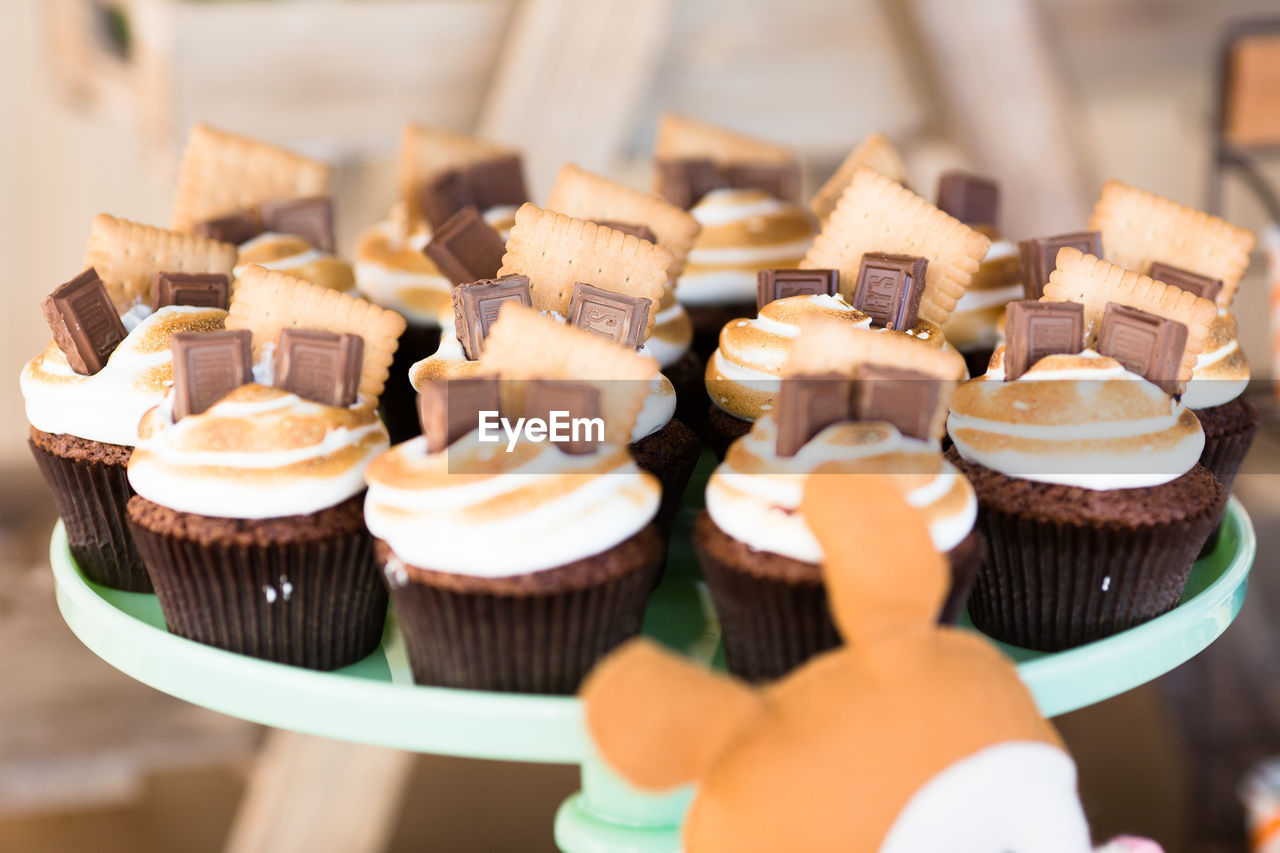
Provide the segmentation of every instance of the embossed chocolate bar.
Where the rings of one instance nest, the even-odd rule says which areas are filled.
[[[905,436],[926,440],[931,440],[931,427],[939,405],[941,379],[917,371],[874,364],[859,365],[854,387],[852,408],[857,419],[861,421],[884,421],[893,425]]]
[[[1044,287],[1056,266],[1056,258],[1059,250],[1065,247],[1074,247],[1085,253],[1102,258],[1101,236],[1099,231],[1086,231],[1021,241],[1019,245],[1020,257],[1024,282],[1025,299],[1039,299],[1043,294]]]
[[[261,207],[261,216],[264,230],[302,237],[314,247],[325,252],[334,252],[333,203],[329,196],[310,197],[276,200],[264,202]]]
[[[230,284],[228,276],[221,273],[188,273],[163,271],[156,274],[153,280],[153,308],[157,310],[162,307],[173,305],[184,305],[228,310],[229,306],[229,296]]]
[[[762,269],[757,272],[757,310],[778,299],[799,295],[835,295],[838,291],[839,275],[836,269]]]
[[[927,262],[926,258],[904,255],[868,253],[863,256],[853,299],[853,307],[871,316],[873,324],[889,329],[902,330],[911,328],[917,321],[919,307],[926,280]]]
[[[452,216],[435,231],[424,251],[432,259],[443,274],[456,284],[475,281],[495,276],[502,264],[505,246],[500,236],[483,218],[475,207],[467,207]]]
[[[1199,274],[1159,261],[1153,261],[1148,274],[1154,279],[1190,292],[1205,299],[1215,300],[1223,287],[1223,281]]]
[[[418,408],[423,434],[426,438],[428,452],[435,452],[443,449],[479,427],[479,413],[483,411],[499,411],[499,379],[495,376],[484,376],[429,381],[419,389]]]
[[[937,207],[964,223],[972,226],[993,229],[997,226],[999,203],[999,186],[993,179],[958,171],[950,171],[940,175],[937,194]]]
[[[589,384],[559,380],[530,380],[525,384],[524,395],[525,416],[529,418],[539,418],[550,424],[552,412],[566,412],[569,422],[581,422],[585,419],[597,419],[602,417],[600,389]],[[577,455],[594,452],[600,443],[588,428],[584,434],[580,433],[575,437],[571,432],[568,441],[555,441],[556,446],[565,453]]]
[[[1004,363],[1005,380],[1017,379],[1041,359],[1049,355],[1078,353],[1083,349],[1084,324],[1083,305],[1072,302],[1041,302],[1034,300],[1011,301],[1006,307]]]
[[[195,234],[223,242],[239,245],[257,236],[262,233],[261,224],[256,214],[250,211],[241,211],[234,213],[197,223],[193,229]]]
[[[673,204],[686,209],[693,207],[702,197],[713,190],[729,186],[727,180],[717,165],[707,158],[681,158],[657,161],[660,194]]]
[[[339,334],[321,330],[286,328],[281,330],[276,350],[275,385],[310,400],[330,406],[348,407],[356,403],[363,362],[363,339],[357,334]]]
[[[103,368],[112,352],[125,339],[127,332],[103,283],[94,269],[90,267],[46,296],[41,304],[43,314],[51,329],[55,342],[65,355],[69,364],[74,371],[81,374],[95,374]]]
[[[527,276],[514,274],[495,279],[485,279],[460,285],[452,290],[456,335],[468,360],[478,360],[483,350],[483,343],[492,324],[496,321],[503,302],[514,300],[532,308],[530,281]]]
[[[1185,324],[1117,303],[1112,302],[1106,305],[1099,327],[1097,347],[1099,353],[1117,360],[1128,370],[1144,377],[1172,395],[1178,392],[1177,378],[1186,344],[1188,332]]]
[[[777,422],[776,453],[780,456],[793,456],[814,436],[831,424],[850,419],[850,380],[838,373],[783,377],[776,401],[775,417]]]
[[[573,287],[567,317],[570,324],[610,339],[630,348],[637,349],[643,344],[650,308],[650,300],[617,293],[577,281]]]
[[[186,416],[203,412],[232,390],[252,381],[251,334],[248,330],[227,330],[212,332],[190,332],[173,334],[171,338],[171,348],[173,356],[173,418],[175,422]]]

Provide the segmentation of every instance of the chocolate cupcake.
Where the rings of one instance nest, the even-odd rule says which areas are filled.
[[[128,478],[137,494],[128,504],[130,524],[153,583],[169,631],[189,639],[258,658],[324,670],[345,666],[371,653],[381,639],[387,598],[373,555],[373,542],[362,522],[363,469],[389,442],[375,405],[403,320],[390,311],[256,265],[242,274],[225,332],[176,338],[173,395],[143,418],[138,446],[129,463]],[[276,387],[250,382],[252,374]]]
[[[54,328],[55,341],[24,367],[20,380],[30,427],[29,446],[53,496],[77,564],[88,580],[121,590],[150,591],[151,585],[126,524],[126,505],[132,493],[125,473],[143,413],[161,402],[173,378],[169,344],[173,333],[221,330],[224,321],[229,274],[235,258],[235,247],[203,238],[186,236],[100,214],[93,222],[86,261],[90,268],[46,299],[45,312]],[[201,274],[200,283],[153,292],[153,277],[162,270],[172,275]],[[211,308],[172,303],[182,300],[195,300]]]
[[[595,334],[556,322],[520,304],[505,304],[485,339],[483,355],[463,378],[435,378],[421,384],[424,437],[394,447],[369,467],[366,521],[380,544],[392,597],[418,682],[456,687],[560,693],[571,692],[598,657],[639,630],[644,605],[665,559],[665,541],[654,522],[662,498],[659,480],[639,467],[625,445],[646,402],[654,360]],[[546,428],[557,415],[597,422],[599,432],[573,436]],[[501,437],[492,422],[500,414],[505,420]],[[541,425],[519,431],[525,422]]]
[[[365,299],[401,314],[407,322],[382,400],[382,412],[393,442],[403,442],[419,433],[415,392],[406,379],[411,366],[435,352],[442,336],[438,316],[451,310],[451,290],[456,283],[425,251],[434,231],[463,206],[472,204],[504,241],[512,225],[516,208],[528,198],[518,151],[485,140],[410,122],[402,126],[398,162],[398,197],[385,220],[369,225],[358,237],[354,252],[356,288]],[[490,277],[497,269],[479,272],[476,278]],[[440,192],[446,185],[454,188],[454,192]]]
[[[1019,302],[1010,307],[1006,345],[998,350],[987,373],[961,386],[952,402],[948,431],[954,443],[951,458],[972,481],[980,503],[979,526],[988,541],[988,553],[968,605],[973,624],[996,638],[1022,647],[1051,651],[1083,644],[1115,633],[1169,611],[1177,604],[1194,560],[1222,511],[1227,493],[1199,461],[1205,436],[1196,415],[1169,394],[1191,370],[1184,350],[1202,347],[1214,309],[1207,301],[1068,248],[1062,249],[1042,302]],[[1083,303],[1060,302],[1073,294]]]
[[[693,351],[705,361],[716,347],[719,330],[729,321],[754,311],[757,270],[769,268],[792,268],[798,265],[813,239],[813,220],[799,202],[799,166],[794,150],[669,112],[660,117],[655,146],[656,184],[660,193],[672,203],[688,210],[701,228],[676,283],[676,297],[689,313],[693,326]]]
[[[953,623],[960,614],[978,568],[981,550],[974,523],[978,507],[971,487],[941,455],[936,443],[905,437],[885,422],[841,423],[826,427],[791,456],[778,455],[778,426],[772,413],[756,420],[749,434],[735,442],[708,482],[705,512],[698,517],[692,539],[719,617],[728,667],[733,673],[752,680],[777,679],[812,656],[839,644],[839,636],[832,623],[821,575],[822,552],[799,509],[804,478],[816,471],[830,472],[833,462],[842,474],[885,472],[926,518],[934,544],[948,558],[952,581],[939,620]],[[849,487],[856,490],[857,476],[849,476]]]

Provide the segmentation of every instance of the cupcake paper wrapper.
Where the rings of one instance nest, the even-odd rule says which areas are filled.
[[[53,495],[56,507],[65,527],[71,552],[84,575],[93,582],[116,589],[143,592],[152,591],[151,583],[128,526],[126,506],[134,493],[128,483],[125,465],[81,461],[52,453],[27,440],[34,458]]]
[[[417,395],[408,378],[411,366],[434,353],[439,346],[440,328],[415,324],[407,327],[401,336],[389,370],[389,377],[381,398],[380,412],[388,430],[392,444],[397,444],[415,437],[421,433],[417,407]]]
[[[967,604],[973,624],[993,638],[1016,646],[1043,651],[1059,651],[1106,637],[1165,613],[1177,605],[1198,551],[1221,513],[1223,502],[1217,501],[1197,515],[1181,521],[1137,527],[1107,527],[1060,524],[983,508],[978,521],[989,543],[986,558]]]
[[[696,466],[701,449],[697,436],[685,424],[673,418],[662,430],[632,445],[631,450],[638,466],[652,474],[659,480],[662,490],[661,503],[654,521],[665,540],[670,538],[675,517],[682,502],[685,490]]]
[[[650,548],[641,561],[609,580],[580,589],[531,594],[473,592],[434,586],[420,576],[402,583],[388,577],[391,599],[404,637],[414,679],[419,684],[458,688],[548,694],[572,694],[597,661],[619,644],[639,633],[647,598],[658,572],[661,552]]]
[[[1245,407],[1237,429],[1211,435],[1207,433],[1205,445],[1200,461],[1222,484],[1225,490],[1229,492],[1258,430],[1260,423],[1260,417],[1257,411],[1248,401],[1241,398],[1240,403]]]
[[[842,642],[830,614],[825,587],[820,580],[805,582],[763,577],[717,559],[702,542],[702,534],[695,529],[694,545],[718,614],[728,670],[739,676],[755,682],[778,679],[814,656],[837,646]],[[976,531],[948,554],[951,561],[952,585],[940,617],[942,624],[955,623],[976,576],[983,550]]]
[[[373,555],[371,538],[364,529],[306,542],[247,546],[229,543],[206,545],[166,533],[152,531],[134,523],[134,536],[149,568],[168,630],[188,639],[253,657],[320,670],[333,670],[364,658],[378,647],[385,621],[387,597]]]

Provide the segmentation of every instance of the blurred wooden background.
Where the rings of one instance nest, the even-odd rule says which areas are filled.
[[[814,187],[865,132],[880,128],[902,146],[919,190],[930,196],[939,170],[960,164],[1004,179],[1006,231],[1014,238],[1077,229],[1103,180],[1114,176],[1197,206],[1204,200],[1216,39],[1228,19],[1277,10],[1275,0],[846,0],[597,0],[117,0],[131,11],[136,49],[128,62],[79,52],[84,31],[73,26],[85,0],[2,0],[0,10],[0,245],[7,278],[0,295],[0,460],[10,497],[0,502],[0,684],[0,795],[0,849],[75,849],[111,836],[124,848],[218,849],[261,730],[166,698],[115,673],[78,645],[56,616],[42,550],[52,514],[28,456],[17,372],[49,340],[37,300],[79,270],[89,219],[100,209],[143,221],[166,222],[177,154],[190,123],[204,119],[301,147],[338,162],[339,245],[349,246],[358,228],[382,216],[393,194],[392,164],[397,127],[409,117],[490,135],[528,148],[533,191],[544,194],[558,164],[569,159],[643,183],[654,120],[666,108],[682,111],[798,146]],[[1184,812],[1187,760],[1176,740],[1178,717],[1152,687],[1062,721],[1102,828],[1161,833],[1174,853],[1193,835],[1227,839],[1195,849],[1236,849],[1229,791],[1215,826],[1194,828]],[[391,849],[419,849],[428,832],[445,849],[475,849],[464,825],[446,826],[468,798],[490,802],[495,788],[512,804],[503,821],[485,825],[487,849],[548,849],[551,808],[576,785],[573,770],[421,758]],[[1213,657],[1227,684],[1241,684],[1276,657],[1266,596],[1255,590],[1244,617]],[[1258,259],[1237,300],[1243,340],[1260,377],[1268,365],[1267,303]],[[1242,745],[1233,741],[1222,785],[1258,754],[1280,747],[1275,721]],[[1240,484],[1257,517],[1274,519],[1274,474]],[[1229,184],[1227,216],[1257,229],[1265,220],[1253,200]],[[61,820],[59,809],[97,808],[77,823]],[[1274,445],[1254,470],[1272,471],[1280,452]]]

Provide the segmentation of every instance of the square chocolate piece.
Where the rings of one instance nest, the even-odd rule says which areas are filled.
[[[430,381],[420,387],[418,401],[419,417],[429,453],[441,451],[479,427],[480,412],[499,412],[499,381],[497,376],[486,376]]]
[[[594,220],[596,224],[604,226],[628,234],[655,244],[658,242],[655,234],[647,225],[613,220]]]
[[[708,158],[682,158],[669,160],[659,160],[656,164],[658,170],[660,194],[673,204],[686,209],[693,207],[702,197],[713,190],[729,186],[727,180],[717,165]]]
[[[513,300],[532,308],[530,282],[528,276],[512,274],[498,279],[485,279],[460,285],[452,290],[455,324],[455,333],[468,360],[478,360],[483,352],[483,342],[505,302]]]
[[[155,310],[169,305],[183,305],[226,310],[229,308],[229,293],[230,283],[227,275],[220,273],[197,273],[163,272],[156,273],[153,282],[153,306]]]
[[[793,163],[755,163],[741,162],[730,165],[724,170],[728,185],[734,188],[761,190],[774,198],[784,201],[796,201],[799,194],[800,179],[798,166]]]
[[[186,416],[202,413],[231,391],[252,381],[251,334],[249,330],[227,330],[212,332],[191,332],[177,333],[171,336],[171,348],[173,356],[173,418],[175,422]]]
[[[895,426],[902,435],[923,440],[932,440],[931,429],[940,403],[940,379],[917,371],[873,364],[864,364],[859,366],[854,386],[853,405],[854,414],[859,421],[885,421]]]
[[[436,230],[425,248],[425,253],[455,285],[494,277],[500,268],[505,251],[505,244],[499,235],[483,218],[475,207],[467,207],[453,215]]]
[[[510,206],[517,207],[529,200],[523,172],[522,159],[518,154],[476,162],[464,171],[464,179],[469,185],[473,202],[479,210],[484,211],[497,206]]]
[[[357,334],[340,334],[321,330],[286,328],[281,330],[276,350],[275,386],[291,392],[306,399],[326,405],[346,408],[356,403],[363,361],[363,339]]]
[[[476,203],[469,184],[460,170],[450,169],[440,174],[422,186],[418,194],[419,206],[423,216],[431,225],[433,229],[440,227],[454,215],[467,207],[475,207]]]
[[[79,374],[92,375],[102,370],[111,354],[127,336],[127,332],[103,283],[94,269],[90,267],[46,296],[41,304],[43,314],[51,329],[55,342],[65,355],[70,367]]]
[[[1106,305],[1098,332],[1097,351],[1102,355],[1112,357],[1128,370],[1142,376],[1157,385],[1170,395],[1178,394],[1178,375],[1185,349],[1188,332],[1185,324],[1118,303],[1111,302]]]
[[[1154,261],[1148,274],[1154,279],[1190,292],[1200,297],[1214,301],[1224,286],[1222,280],[1202,275],[1158,261]]]
[[[950,171],[940,175],[937,197],[937,207],[965,224],[976,227],[984,227],[991,230],[996,229],[999,204],[999,186],[993,179],[958,171]]]
[[[544,419],[550,431],[554,413],[564,415],[558,420],[565,425],[560,436],[554,431],[549,432],[548,438],[563,452],[573,455],[589,454],[595,451],[603,440],[603,423],[599,388],[585,383],[557,380],[531,380],[526,383],[524,391],[525,417]],[[598,425],[583,423],[581,419],[599,419]]]
[[[1035,299],[1009,302],[1006,308],[1004,362],[1004,375],[1006,380],[1017,379],[1044,357],[1056,354],[1076,354],[1084,349],[1084,324],[1083,305],[1072,302],[1042,302]]]
[[[326,196],[309,197],[269,201],[262,204],[261,211],[264,230],[302,237],[315,248],[323,252],[334,252],[333,200]]]
[[[570,324],[615,341],[631,349],[637,349],[643,344],[651,305],[649,299],[621,294],[577,281],[573,287],[567,318]]]
[[[900,331],[912,328],[917,320],[919,307],[926,281],[927,259],[920,257],[890,254],[868,253],[863,256],[853,299],[853,307],[869,315],[874,325]]]
[[[1024,283],[1025,298],[1031,300],[1039,299],[1043,294],[1043,289],[1056,265],[1057,254],[1063,247],[1072,247],[1096,257],[1102,258],[1101,236],[1099,231],[1085,231],[1023,241],[1019,243],[1020,257]]]
[[[800,295],[835,295],[838,291],[839,275],[836,269],[760,269],[757,275],[757,310],[763,308],[766,304],[779,299]]]
[[[836,372],[810,375],[786,377],[781,380],[780,389],[775,402],[775,419],[777,426],[776,452],[778,456],[792,457],[812,438],[831,424],[850,419],[850,380]]]
[[[246,243],[263,232],[258,216],[250,211],[241,211],[198,223],[192,228],[196,235],[235,245]]]

